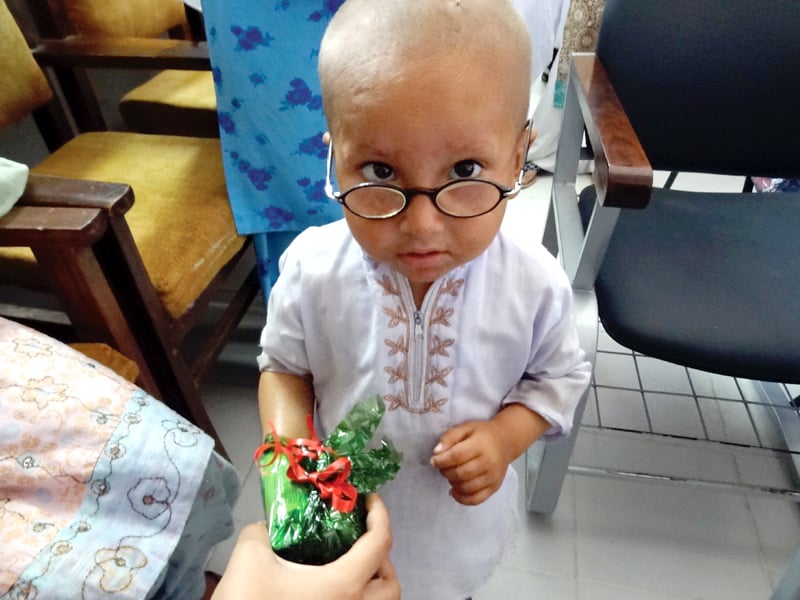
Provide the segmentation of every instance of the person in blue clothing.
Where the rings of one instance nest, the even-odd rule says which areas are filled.
[[[254,3],[244,0],[203,0],[202,8],[217,98],[217,110],[227,187],[237,232],[253,237],[265,299],[278,274],[277,259],[296,235],[307,227],[328,223],[339,218],[339,211],[325,196],[323,174],[327,147],[321,139],[326,128],[317,73],[318,48],[325,28],[343,0],[283,0],[265,3]]]

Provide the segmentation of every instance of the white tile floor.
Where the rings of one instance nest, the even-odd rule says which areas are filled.
[[[568,474],[556,512],[547,519],[528,514],[519,500],[524,525],[517,544],[475,600],[517,599],[568,600],[767,600],[800,544],[800,504],[784,499],[692,487]],[[792,487],[790,462],[788,453],[772,450],[784,447],[766,408],[751,401],[749,383],[688,370],[632,353],[604,335],[600,339],[593,394],[590,399],[573,458],[573,465],[638,470],[778,487]],[[243,492],[235,513],[238,526],[263,518],[257,477],[249,459],[260,437],[257,414],[255,354],[264,311],[258,302],[236,338],[226,349],[205,392],[211,415],[243,480]],[[508,207],[510,223],[538,236],[543,225],[552,179],[545,174]],[[222,571],[232,546],[231,540],[218,546],[209,567]],[[789,387],[790,394],[799,395],[800,386]],[[514,465],[524,473],[524,459]]]

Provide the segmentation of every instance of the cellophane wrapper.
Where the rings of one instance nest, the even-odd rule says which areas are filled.
[[[300,463],[307,472],[322,471],[339,456],[349,457],[351,464],[350,481],[358,493],[355,508],[350,512],[341,512],[332,508],[330,501],[322,499],[320,492],[313,484],[293,482],[287,474],[290,462],[286,454],[267,451],[258,458],[262,493],[268,530],[273,549],[279,556],[294,562],[317,565],[331,562],[346,552],[366,530],[365,496],[396,476],[402,462],[402,456],[388,440],[381,440],[372,449],[367,447],[385,411],[384,402],[377,396],[373,396],[357,404],[322,443],[334,453],[322,452],[316,460],[305,458]]]

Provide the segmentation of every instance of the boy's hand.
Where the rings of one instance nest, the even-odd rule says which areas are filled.
[[[434,449],[430,463],[451,483],[451,496],[460,503],[467,505],[476,505],[482,503],[500,488],[505,477],[508,466],[513,459],[510,455],[504,441],[502,432],[495,421],[468,421],[452,428],[445,432]]]

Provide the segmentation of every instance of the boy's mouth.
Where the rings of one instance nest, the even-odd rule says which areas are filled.
[[[409,267],[416,269],[425,269],[440,266],[445,257],[445,253],[437,250],[421,250],[423,251],[406,252],[399,255],[398,259]]]

